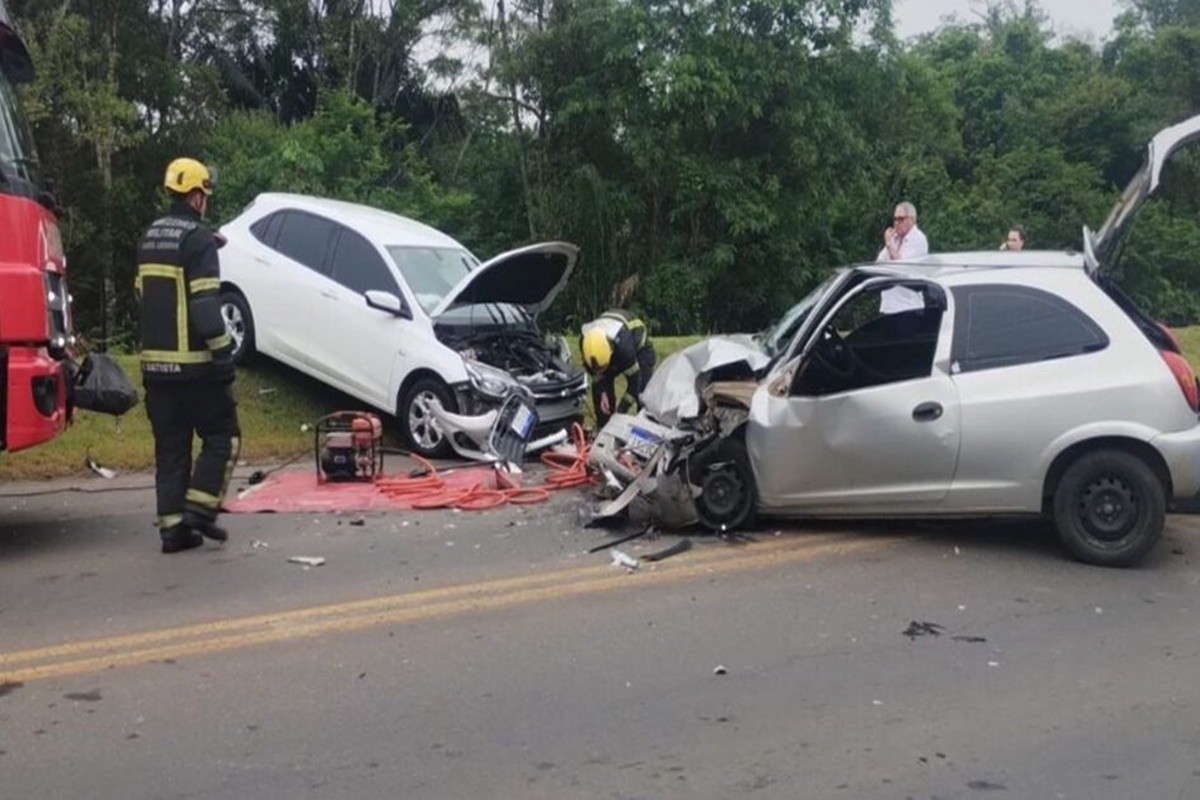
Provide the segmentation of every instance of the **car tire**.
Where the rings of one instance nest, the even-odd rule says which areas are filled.
[[[255,354],[255,331],[253,317],[248,302],[239,292],[227,290],[220,293],[220,305],[221,315],[234,342],[233,360],[235,364],[244,364]]]
[[[414,382],[400,398],[397,416],[402,434],[414,453],[426,458],[443,458],[451,454],[452,448],[448,439],[437,427],[430,410],[430,405],[435,399],[446,411],[457,412],[457,404],[450,388],[443,381],[430,377],[423,377]]]
[[[1166,494],[1163,482],[1143,459],[1123,450],[1099,450],[1084,454],[1068,467],[1055,489],[1053,500],[1054,519],[1061,539],[1068,550],[1080,561],[1099,566],[1121,567],[1137,565],[1160,540],[1165,523]]]
[[[757,500],[757,489],[744,442],[739,438],[728,437],[718,441],[696,456],[688,465],[688,481],[700,490],[695,499],[698,522],[707,529],[719,533],[732,531],[752,523]]]

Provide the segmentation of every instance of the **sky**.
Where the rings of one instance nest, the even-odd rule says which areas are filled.
[[[1114,17],[1124,10],[1117,0],[1040,0],[1040,5],[1049,17],[1056,33],[1060,35],[1074,35],[1099,42],[1110,34]],[[934,30],[938,27],[944,16],[955,14],[959,22],[976,22],[986,6],[985,0],[894,0],[894,16],[899,36],[905,38]],[[1023,3],[1017,0],[1018,8],[1023,7]]]

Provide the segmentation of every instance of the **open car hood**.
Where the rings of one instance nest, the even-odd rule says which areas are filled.
[[[470,272],[431,310],[430,316],[437,317],[453,306],[465,304],[507,303],[522,307],[535,316],[549,306],[566,284],[576,264],[579,248],[566,242],[548,242],[524,247],[503,253],[489,260]]]
[[[1200,114],[1162,130],[1153,137],[1147,147],[1147,155],[1142,167],[1126,187],[1118,201],[1101,228],[1096,233],[1085,227],[1083,233],[1084,256],[1088,272],[1094,273],[1110,260],[1133,219],[1144,202],[1159,186],[1162,170],[1169,157],[1180,147],[1200,137]]]

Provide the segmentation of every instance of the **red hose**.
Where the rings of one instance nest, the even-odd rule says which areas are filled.
[[[487,510],[509,503],[523,505],[545,502],[550,498],[550,490],[572,488],[598,481],[598,477],[590,472],[587,465],[589,447],[584,429],[576,422],[571,428],[571,439],[576,451],[572,454],[546,452],[541,455],[541,461],[549,469],[543,485],[500,489],[483,489],[480,484],[468,489],[446,489],[446,483],[432,463],[416,454],[409,456],[424,468],[424,474],[417,476],[381,477],[374,482],[378,490],[390,496],[410,499],[412,509],[455,508],[474,511]]]

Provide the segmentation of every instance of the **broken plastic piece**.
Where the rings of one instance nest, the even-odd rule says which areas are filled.
[[[114,470],[103,466],[94,460],[89,453],[86,457],[86,465],[93,473],[105,479],[113,479],[118,473]]]
[[[623,566],[632,570],[639,568],[639,560],[619,550],[614,548],[610,552],[612,559],[612,566]]]
[[[288,558],[288,562],[299,564],[308,567],[314,567],[323,565],[327,560],[323,557],[293,556]]]
[[[714,670],[714,675],[723,675],[727,674],[727,668],[722,665],[718,665]]]

